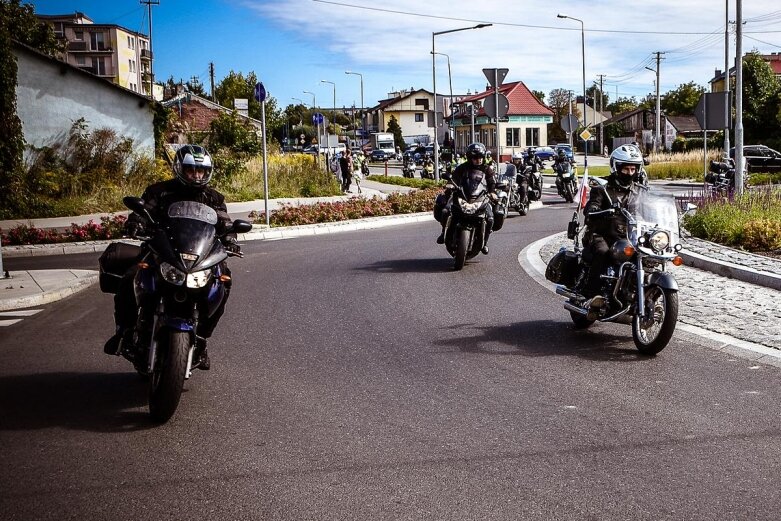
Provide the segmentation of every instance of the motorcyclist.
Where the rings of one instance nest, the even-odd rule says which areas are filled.
[[[512,163],[516,168],[516,183],[518,187],[521,203],[524,204],[528,201],[528,192],[529,180],[525,170],[524,160],[522,152],[514,152],[512,155]]]
[[[586,283],[582,293],[588,299],[583,307],[593,311],[605,306],[605,298],[599,294],[602,285],[601,278],[610,264],[610,247],[615,241],[626,237],[627,225],[625,217],[619,212],[606,216],[591,216],[592,213],[616,207],[624,207],[631,190],[638,180],[643,164],[643,158],[638,148],[632,145],[622,145],[613,151],[610,157],[611,173],[608,177],[606,187],[596,186],[591,189],[589,199],[584,211],[586,228],[583,240],[586,260],[590,260],[590,267]]]
[[[556,181],[556,185],[560,195],[562,192],[562,176],[572,168],[574,167],[575,162],[568,157],[563,149],[560,149],[557,154],[554,160],[553,169],[557,176]]]
[[[166,216],[168,207],[173,203],[185,201],[192,201],[204,204],[214,209],[218,215],[217,231],[227,251],[234,253],[241,252],[235,234],[224,234],[226,228],[232,223],[222,193],[208,186],[213,174],[213,167],[211,157],[204,147],[188,144],[182,146],[176,153],[173,163],[174,179],[160,182],[148,186],[142,195],[146,208],[154,222],[160,222]],[[138,321],[151,320],[152,309],[142,309],[142,313],[137,315],[138,306],[135,298],[134,287],[134,279],[137,269],[133,269],[122,278],[119,290],[115,296],[115,312],[116,332],[105,344],[104,351],[108,354],[119,354],[121,343],[123,348],[133,350],[133,333]],[[225,296],[219,308],[209,317],[207,313],[203,313],[196,332],[196,340],[202,348],[200,359],[193,365],[205,370],[209,369],[210,363],[206,349],[206,339],[210,337],[224,310],[230,291],[230,269],[223,263],[222,269],[229,279],[225,284]],[[148,222],[145,216],[132,212],[125,224],[126,235],[133,238],[151,232],[152,223]]]
[[[496,199],[495,186],[495,172],[493,167],[486,162],[487,151],[485,146],[481,143],[471,143],[466,150],[466,154],[467,161],[457,166],[452,174],[451,183],[456,186],[460,186],[464,175],[468,174],[471,170],[479,170],[484,173],[488,192],[492,200]],[[486,228],[484,245],[481,253],[488,254],[489,250],[487,243],[489,237],[492,229],[494,218],[492,205],[486,205]],[[452,200],[452,194],[448,189],[446,192],[439,197],[436,204],[444,205],[450,207]],[[447,219],[443,218],[441,223],[442,227],[441,233],[436,239],[437,244],[444,244],[444,236]]]

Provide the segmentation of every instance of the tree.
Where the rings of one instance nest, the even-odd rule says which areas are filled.
[[[245,76],[232,70],[215,88],[215,98],[219,104],[225,107],[233,107],[235,99],[248,99],[248,116],[258,120],[262,118],[261,103],[254,99],[254,90],[258,80],[254,72],[250,72]],[[280,109],[278,109],[276,99],[268,95],[265,101],[265,112],[266,126],[268,134],[275,137],[279,142],[284,134],[285,120]]]
[[[404,148],[404,141],[401,128],[396,118],[392,115],[388,123],[387,128],[387,132],[394,134],[394,143],[396,147]]]
[[[635,97],[628,98],[624,97],[619,97],[616,101],[606,106],[605,109],[615,115],[631,111],[637,109],[639,106],[639,104]]]
[[[746,142],[757,141],[779,136],[779,121],[778,117],[781,104],[781,87],[770,66],[762,57],[758,51],[754,50],[745,56],[743,63],[743,117]]]
[[[601,96],[601,105],[600,102],[600,92],[598,86],[594,84],[586,90],[587,96],[591,105],[597,110],[601,108],[601,109],[605,110],[609,102],[609,97],[605,91],[602,91]]]
[[[204,85],[196,78],[193,79],[196,81],[189,81],[185,83],[188,91],[198,96],[206,98],[207,96]]]
[[[570,98],[570,91],[561,88],[552,90],[549,94],[550,101],[548,103],[549,108],[554,112],[552,125],[548,125],[548,141],[566,141],[566,133],[561,127],[561,121],[569,114]],[[579,109],[575,106],[574,99],[572,105],[573,115],[580,119],[581,113]]]
[[[33,6],[28,4],[20,5],[20,0],[0,0],[0,215],[12,215],[19,212],[20,206],[26,204],[27,198],[22,185],[23,179],[23,160],[24,140],[21,122],[17,114],[16,91],[18,74],[17,62],[12,49],[14,40],[34,48],[48,55],[55,55],[63,49],[56,39],[52,28],[47,24],[40,23],[34,16]]]
[[[534,95],[539,101],[544,103],[545,95],[545,93],[541,91],[533,90],[532,92]]]
[[[677,116],[692,115],[699,101],[702,94],[706,92],[705,88],[692,82],[681,84],[678,88],[666,93],[662,98],[660,102],[661,109],[669,116]]]

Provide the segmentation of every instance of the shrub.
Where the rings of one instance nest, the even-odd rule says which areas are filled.
[[[32,226],[21,225],[11,229],[6,233],[0,233],[2,244],[4,246],[31,244],[38,244],[74,242],[93,240],[106,240],[122,237],[125,222],[127,218],[123,215],[101,217],[101,223],[96,223],[92,220],[83,225],[72,223],[70,228],[62,232],[52,229],[39,229]]]

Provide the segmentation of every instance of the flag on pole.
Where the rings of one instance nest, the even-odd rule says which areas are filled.
[[[578,197],[579,204],[578,211],[584,209],[588,201],[589,196],[588,179],[588,171],[585,167],[580,187],[579,186]]]

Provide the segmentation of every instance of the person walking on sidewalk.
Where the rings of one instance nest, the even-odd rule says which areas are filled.
[[[342,192],[348,193],[350,189],[352,181],[352,159],[350,150],[348,147],[342,154],[339,160],[340,169],[342,178]]]
[[[218,215],[217,232],[221,234],[232,223],[222,194],[208,185],[212,177],[213,169],[210,155],[202,146],[188,144],[181,147],[176,153],[173,164],[174,179],[156,183],[147,187],[142,196],[147,210],[156,223],[165,216],[170,205],[177,202],[192,201],[206,205],[214,209]],[[139,304],[135,301],[134,280],[137,267],[125,274],[115,297],[115,334],[105,343],[104,353],[115,355],[120,353],[120,348],[133,350],[133,333],[138,321],[150,320],[154,310],[143,309],[138,313]],[[199,322],[196,340],[203,345],[202,357],[195,365],[204,370],[209,370],[210,364],[205,344],[223,313],[230,291],[231,285],[230,280],[225,283],[226,295],[219,308],[210,316],[204,315]],[[124,225],[127,236],[134,238],[139,235],[147,235],[152,225],[145,217],[133,212]],[[241,252],[235,234],[228,234],[221,237],[226,250],[235,253]],[[230,271],[225,264],[222,271],[230,278]]]

